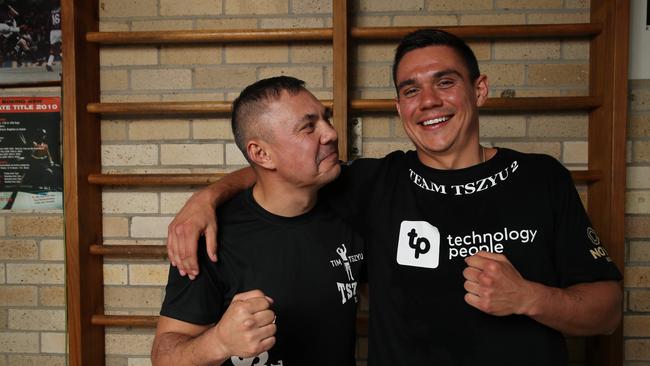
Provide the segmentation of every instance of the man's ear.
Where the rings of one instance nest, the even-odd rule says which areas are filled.
[[[275,165],[270,152],[270,146],[263,141],[259,140],[252,140],[247,143],[246,148],[247,153],[250,160],[257,165],[264,168],[269,169],[275,169]]]
[[[489,85],[487,75],[482,74],[475,80],[475,88],[477,104],[477,107],[481,107],[486,101],[488,96],[489,90]]]
[[[395,106],[398,113],[398,115],[400,118],[401,120],[401,111],[399,103],[399,96],[396,96],[394,99]]]

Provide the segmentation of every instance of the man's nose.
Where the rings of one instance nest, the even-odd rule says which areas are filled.
[[[442,104],[442,100],[439,94],[435,88],[431,87],[422,88],[421,92],[420,105],[420,109],[428,109],[434,107],[440,106]]]
[[[325,121],[322,121],[322,130],[320,139],[321,144],[327,144],[332,142],[336,142],[338,140],[338,136],[336,131],[330,123]]]

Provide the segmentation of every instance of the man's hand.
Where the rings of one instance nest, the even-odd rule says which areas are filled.
[[[531,304],[533,295],[532,283],[524,279],[504,255],[480,251],[475,255],[464,259],[468,266],[462,273],[466,280],[463,286],[466,290],[465,301],[472,306],[491,315],[502,316],[514,314],[525,314],[527,307]]]
[[[215,344],[221,347],[224,354],[246,358],[255,356],[270,349],[275,343],[275,336],[276,329],[274,312],[269,308],[273,301],[260,290],[253,290],[236,295],[221,319],[212,330],[219,341]]]
[[[213,262],[217,262],[216,251],[216,240],[217,224],[213,200],[209,196],[209,192],[203,190],[194,194],[185,204],[181,210],[175,217],[168,227],[167,252],[172,265],[177,267],[181,276],[188,274],[190,279],[194,279],[199,272],[199,268],[197,258],[197,244],[200,235],[204,235],[206,239],[206,247],[208,255]]]

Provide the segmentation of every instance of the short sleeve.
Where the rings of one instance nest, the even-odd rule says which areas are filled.
[[[551,187],[553,200],[552,204],[555,211],[555,240],[556,246],[555,250],[561,287],[567,287],[578,283],[611,280],[621,280],[622,276],[610,257],[592,225],[581,201],[569,171],[558,162],[553,159]]]

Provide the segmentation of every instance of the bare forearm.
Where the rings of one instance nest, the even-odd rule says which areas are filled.
[[[619,324],[622,314],[622,295],[620,285],[614,281],[602,281],[598,282],[578,284],[564,289],[549,287],[537,283],[533,283],[533,291],[532,302],[526,311],[527,315],[539,322],[566,334],[573,335],[591,335],[612,333]]]
[[[208,343],[204,334],[194,337],[178,333],[164,333],[159,335],[155,338],[151,356],[153,366],[186,366],[220,365],[227,359],[227,355],[220,355],[219,349],[216,345]]]

